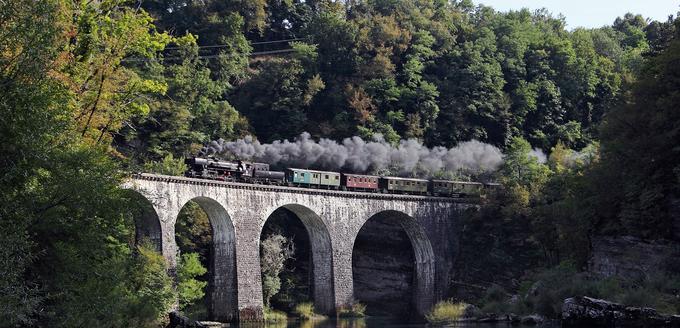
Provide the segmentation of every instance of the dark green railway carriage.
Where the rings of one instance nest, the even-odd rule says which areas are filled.
[[[430,186],[430,191],[433,195],[438,196],[449,196],[472,197],[480,197],[483,191],[484,184],[475,182],[451,181],[447,180],[438,180],[432,179]]]
[[[415,194],[427,194],[428,190],[428,180],[420,179],[407,178],[387,177],[381,177],[379,180],[379,189],[384,192],[394,193]]]

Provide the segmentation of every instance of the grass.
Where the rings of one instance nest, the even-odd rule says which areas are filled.
[[[325,319],[326,317],[322,315],[315,313],[314,305],[310,302],[306,302],[296,305],[292,312],[298,317],[303,320],[320,319]]]
[[[265,307],[263,313],[264,311],[264,319],[266,323],[277,323],[286,322],[288,318],[287,317],[286,313],[280,311]]]
[[[443,301],[436,304],[430,313],[426,315],[426,318],[429,323],[437,325],[451,323],[456,321],[462,317],[468,305],[466,303],[458,302],[460,303],[455,303],[451,301]]]
[[[365,317],[366,305],[357,302],[348,307],[343,307],[338,310],[337,315],[338,317],[343,318],[361,318]]]

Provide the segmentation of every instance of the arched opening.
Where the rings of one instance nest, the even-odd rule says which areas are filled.
[[[213,320],[223,322],[230,322],[236,320],[237,296],[235,245],[234,226],[226,210],[215,200],[204,197],[197,197],[186,203],[180,211],[175,227],[175,239],[179,248],[178,261],[178,287],[180,299],[180,306],[192,319],[203,320]]]
[[[432,307],[434,282],[434,254],[430,243],[422,227],[411,217],[401,212],[393,211],[384,211],[374,215],[365,222],[355,239],[352,256],[353,287],[355,300],[366,305],[367,315],[392,317],[402,320],[422,319],[425,313]]]
[[[128,214],[133,218],[135,229],[133,244],[137,245],[144,244],[148,244],[153,249],[160,253],[162,249],[162,236],[160,222],[159,218],[153,206],[149,200],[137,191],[129,189],[124,192],[127,203]]]
[[[286,312],[292,311],[294,306],[306,302],[312,302],[316,313],[329,314],[334,310],[332,266],[332,256],[330,236],[326,226],[318,215],[304,206],[294,204],[290,204],[278,208],[269,215],[262,228],[260,236],[261,250],[261,266],[263,274],[263,294],[266,304],[270,296],[269,306],[275,309]],[[272,266],[271,254],[282,253],[272,241],[273,236],[280,236],[293,245],[292,256],[284,262],[284,267],[278,275],[279,291],[272,295],[272,291],[276,286],[276,273],[266,266]],[[280,257],[273,262],[280,261]]]

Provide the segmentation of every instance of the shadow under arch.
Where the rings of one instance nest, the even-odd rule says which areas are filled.
[[[210,223],[213,237],[209,263],[209,277],[207,294],[208,300],[207,302],[210,318],[216,320],[223,322],[234,322],[237,318],[237,289],[235,243],[235,229],[232,221],[225,208],[215,200],[205,197],[195,197],[183,205],[182,208],[191,201],[196,202],[207,215]]]
[[[262,236],[265,224],[277,210],[285,209],[291,212],[301,221],[307,232],[311,249],[312,258],[313,286],[313,296],[315,311],[324,314],[332,314],[335,309],[334,304],[333,273],[332,248],[330,234],[325,224],[319,215],[312,210],[305,206],[297,204],[287,204],[276,208],[266,215],[266,219],[260,228],[260,236]]]
[[[128,205],[127,207],[134,220],[135,228],[135,244],[139,244],[146,241],[150,242],[154,249],[155,250],[160,253],[162,252],[162,236],[161,223],[158,215],[151,202],[141,193],[133,189],[125,189],[123,192],[124,197],[128,200]]]
[[[352,249],[352,266],[353,276],[356,275],[355,260],[357,243],[362,233],[370,229],[371,222],[378,221],[385,226],[397,226],[401,228],[408,238],[412,251],[413,280],[411,281],[413,290],[410,302],[410,306],[418,317],[417,319],[422,319],[432,307],[434,303],[435,257],[433,249],[429,239],[423,227],[412,217],[402,212],[393,210],[386,210],[374,214],[365,221],[355,237]],[[385,238],[389,238],[390,231],[382,231],[378,233],[385,235]],[[356,289],[357,281],[353,278],[355,293],[354,291],[355,298],[358,293]],[[367,242],[374,242],[378,240],[370,240]]]

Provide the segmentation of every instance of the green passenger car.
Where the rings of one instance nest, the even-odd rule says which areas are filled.
[[[320,175],[320,185],[329,187],[333,189],[337,189],[340,185],[341,177],[340,173],[331,172],[319,171],[318,170],[318,174]]]
[[[396,193],[415,194],[427,194],[428,190],[428,180],[420,179],[405,178],[389,177],[381,177],[379,181],[379,189],[384,192]]]
[[[296,186],[312,187],[319,188],[338,189],[340,185],[340,173],[302,169],[290,168],[286,170],[286,180],[289,185]]]
[[[463,197],[480,197],[483,189],[483,184],[476,182],[451,181],[445,180],[437,180],[433,179],[431,182],[430,192],[436,196],[440,195],[445,196],[450,196],[455,195]]]

